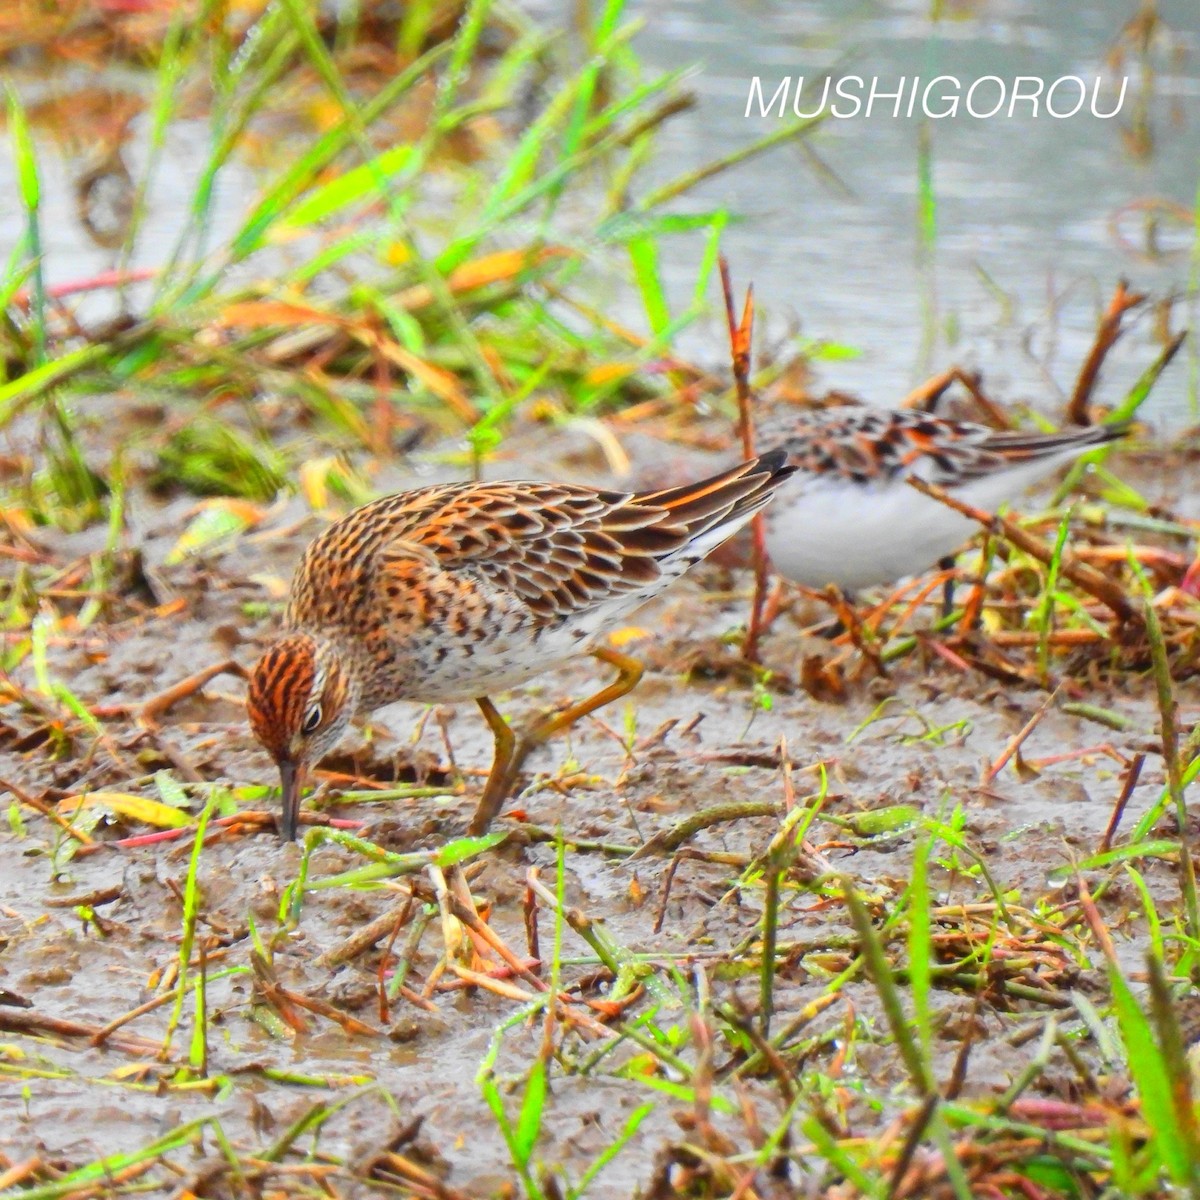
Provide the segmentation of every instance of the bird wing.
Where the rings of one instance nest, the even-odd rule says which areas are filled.
[[[861,483],[915,474],[941,486],[952,487],[1037,459],[1054,457],[1070,449],[1097,445],[1123,435],[1125,425],[1098,425],[1072,428],[1048,434],[995,430],[980,424],[940,417],[912,409],[881,410],[858,406],[813,410],[788,423],[781,440],[791,463],[801,472],[816,476],[841,477]]]
[[[520,599],[537,617],[551,620],[584,611],[611,599],[652,587],[663,575],[659,560],[688,541],[687,527],[664,525],[668,510],[658,505],[640,503],[636,495],[553,483],[504,482],[445,486],[408,493],[391,541],[378,552],[381,574],[406,574],[423,563],[453,575],[480,578]]]
[[[689,485],[650,493],[604,491],[575,485],[540,482],[508,482],[444,485],[378,501],[388,513],[393,536],[379,554],[382,571],[395,575],[436,566],[450,575],[478,577],[520,599],[539,619],[552,620],[587,611],[619,597],[650,593],[727,538],[769,499],[776,485],[791,473],[780,450]]]

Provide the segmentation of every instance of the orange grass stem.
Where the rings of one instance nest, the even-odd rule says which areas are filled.
[[[990,532],[1005,539],[1047,566],[1053,559],[1053,548],[1006,517],[989,513],[959,500],[938,486],[915,477],[909,477],[906,482],[917,490],[977,522]],[[1100,572],[1084,564],[1069,552],[1063,552],[1058,573],[1109,608],[1122,624],[1131,623],[1138,619],[1137,611],[1119,586]]]
[[[731,277],[727,259],[721,254],[719,264],[730,343],[732,370],[735,382],[739,413],[739,429],[744,459],[749,460],[756,456],[750,375],[754,313],[753,284],[748,287],[740,320],[736,317]],[[741,650],[746,662],[758,663],[758,642],[763,630],[763,615],[766,599],[768,565],[764,518],[760,511],[751,521],[752,561],[755,583],[748,631]]]

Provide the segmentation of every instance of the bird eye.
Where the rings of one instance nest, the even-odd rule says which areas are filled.
[[[322,710],[320,704],[315,704],[309,709],[305,715],[301,730],[305,734],[311,734],[318,728],[322,720]]]

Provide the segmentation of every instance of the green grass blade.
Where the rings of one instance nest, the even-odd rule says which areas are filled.
[[[844,890],[845,901],[860,942],[861,952],[868,973],[879,995],[891,1032],[914,1087],[923,1097],[936,1092],[936,1087],[929,1059],[913,1040],[911,1026],[904,1012],[895,976],[885,954],[883,943],[850,877],[844,875],[839,881]]]
[[[547,1089],[545,1061],[539,1058],[534,1064],[530,1074],[517,1124],[513,1133],[513,1150],[523,1168],[528,1166],[541,1128]]]
[[[575,1200],[584,1195],[592,1183],[604,1168],[617,1157],[620,1152],[634,1137],[643,1121],[657,1107],[652,1101],[640,1106],[630,1115],[616,1139],[604,1148],[590,1164],[578,1182],[568,1193],[568,1200]]]
[[[369,190],[381,180],[388,181],[405,170],[412,161],[414,150],[411,145],[399,145],[383,152],[371,160],[340,175],[313,191],[297,204],[281,223],[283,228],[302,228],[326,219],[352,204],[369,199]]]
[[[47,341],[46,326],[46,297],[42,264],[42,251],[39,214],[41,190],[36,157],[24,108],[15,90],[10,85],[7,95],[8,120],[13,146],[19,194],[25,211],[27,248],[32,261],[31,312],[35,357],[35,363],[41,364],[45,362]]]
[[[321,136],[307,152],[280,176],[261,199],[232,240],[227,258],[229,262],[240,262],[266,243],[272,228],[287,213],[324,169],[355,140],[356,134],[348,123],[343,123]],[[449,52],[449,45],[444,43],[433,48],[403,71],[362,108],[360,115],[363,125],[368,127],[432,70]]]
[[[639,202],[638,208],[643,211],[657,207],[674,199],[701,183],[786,141],[807,136],[821,123],[822,117],[816,117],[787,122],[778,129],[722,157],[689,172],[653,190]]]
[[[933,952],[928,879],[928,861],[932,843],[930,836],[926,833],[915,846],[909,893],[910,927],[908,941],[909,981],[912,993],[914,1021],[924,1055],[929,1061],[933,1048],[932,1043],[933,1033],[929,1008],[931,989]]]
[[[1193,1159],[1175,1114],[1171,1081],[1148,1018],[1119,971],[1110,963],[1109,975],[1114,1007],[1126,1053],[1126,1061],[1141,1103],[1143,1115],[1149,1128],[1154,1131],[1154,1140],[1164,1167],[1174,1183],[1183,1186],[1195,1181],[1195,1168],[1200,1159]]]
[[[135,1151],[110,1155],[69,1173],[51,1183],[20,1190],[17,1194],[24,1200],[57,1200],[80,1190],[110,1192],[110,1184],[119,1173],[129,1168],[160,1157],[195,1142],[194,1135],[213,1120],[210,1115],[183,1124],[147,1146]]]
[[[1110,424],[1132,419],[1136,414],[1166,367],[1172,360],[1188,336],[1187,331],[1182,331],[1171,340],[1154,361],[1139,377],[1126,396],[1105,422]]]
[[[634,271],[635,282],[641,295],[650,328],[655,335],[660,336],[669,328],[671,320],[668,303],[661,279],[657,242],[652,236],[638,236],[630,240],[629,251]]]
[[[0,385],[0,429],[11,420],[29,403],[41,396],[52,386],[84,367],[100,362],[107,354],[108,348],[100,343],[81,347],[42,364],[11,381]]]

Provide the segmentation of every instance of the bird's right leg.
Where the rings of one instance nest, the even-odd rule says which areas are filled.
[[[641,679],[644,669],[638,661],[607,646],[600,646],[590,651],[593,658],[617,668],[617,678],[610,684],[591,696],[540,722],[524,735],[517,750],[514,769],[518,768],[529,751],[572,725],[585,716],[629,693]]]

